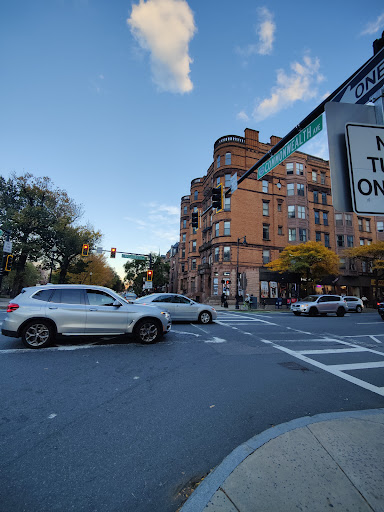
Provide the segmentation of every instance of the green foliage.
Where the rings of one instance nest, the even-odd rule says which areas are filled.
[[[137,295],[141,295],[143,291],[143,282],[146,277],[146,272],[149,267],[149,257],[148,260],[131,260],[126,263],[124,267],[126,274],[125,279],[133,289],[133,290]],[[153,289],[159,289],[169,283],[169,263],[164,261],[160,256],[152,253],[153,285]]]

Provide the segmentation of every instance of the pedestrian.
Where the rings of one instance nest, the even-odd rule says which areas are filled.
[[[250,309],[251,299],[250,300],[250,295],[248,294],[246,294],[246,297],[244,302],[246,307],[249,309]]]
[[[223,307],[226,301],[226,296],[224,292],[223,292],[221,296],[221,306]]]
[[[366,296],[363,296],[361,299],[365,308],[366,308],[368,304],[368,300]]]

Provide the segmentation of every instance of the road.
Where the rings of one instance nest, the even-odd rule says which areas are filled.
[[[162,342],[152,346],[142,346],[131,341],[85,339],[60,343],[55,347],[39,350],[24,349],[21,341],[0,336],[0,453],[0,502],[3,510],[36,512],[73,510],[94,511],[175,512],[183,501],[190,487],[202,478],[239,444],[270,427],[299,417],[326,412],[380,408],[384,407],[384,323],[376,313],[349,314],[342,318],[331,316],[324,318],[295,317],[289,313],[251,313],[222,311],[216,323],[205,326],[187,323],[176,324]]]

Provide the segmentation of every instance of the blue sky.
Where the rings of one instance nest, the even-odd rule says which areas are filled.
[[[372,0],[367,9],[355,0],[312,2],[306,0],[263,2],[251,0],[137,0],[133,2],[120,0],[13,0],[0,3],[0,171],[3,176],[28,172],[38,176],[48,176],[85,209],[82,223],[90,223],[104,234],[102,248],[140,253],[159,252],[163,254],[178,240],[180,197],[188,194],[191,180],[205,174],[212,161],[213,145],[216,139],[227,134],[243,135],[246,126],[260,131],[260,140],[268,142],[271,135],[284,136],[372,55],[372,43],[384,30],[384,9],[382,0]],[[328,159],[326,136],[324,132],[300,149]],[[113,265],[120,273],[125,260],[118,255]]]

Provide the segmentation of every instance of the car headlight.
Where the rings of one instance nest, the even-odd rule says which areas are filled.
[[[161,311],[161,314],[165,316],[165,318],[170,319],[171,315],[167,312],[163,311]]]

